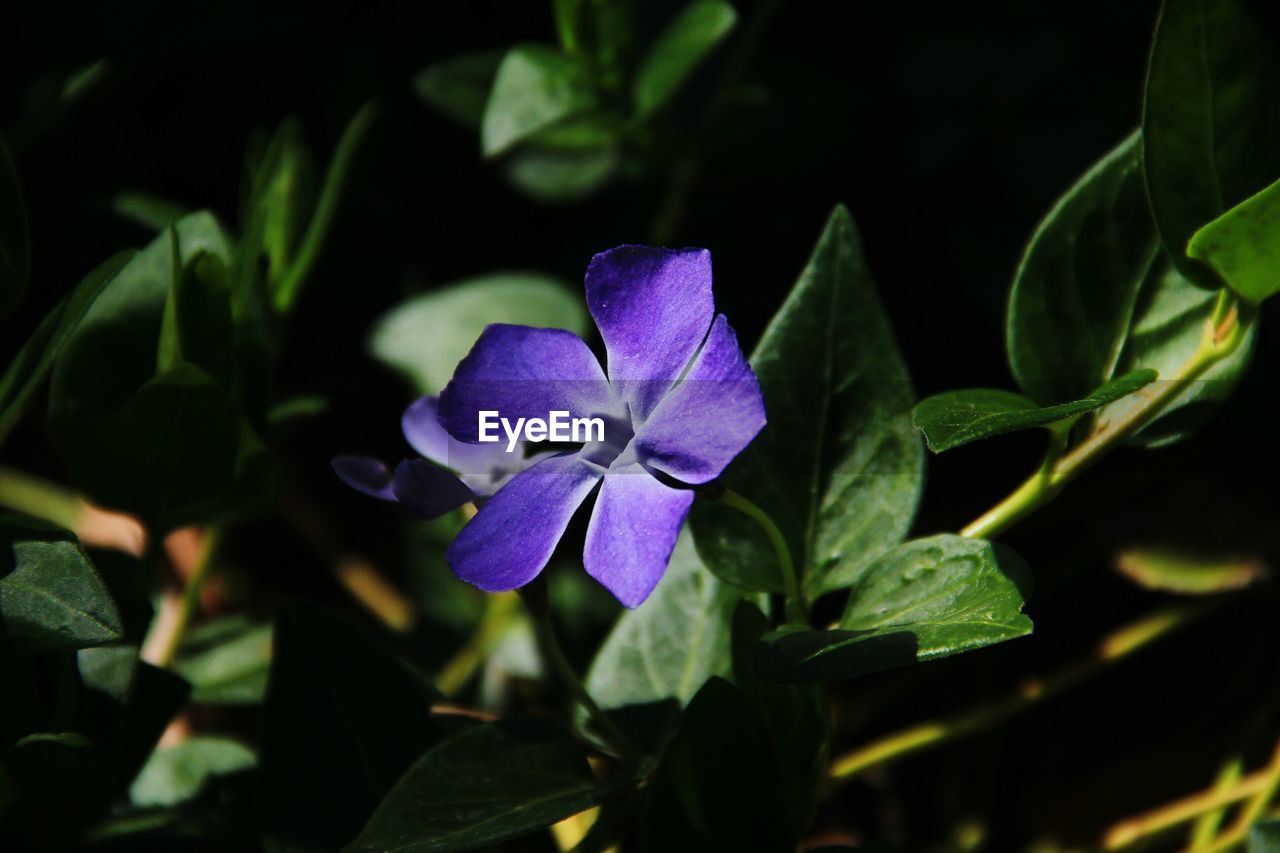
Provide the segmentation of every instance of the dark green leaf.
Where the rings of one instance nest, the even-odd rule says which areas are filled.
[[[641,849],[647,851],[693,850],[743,850],[782,851],[794,849],[796,837],[789,823],[779,772],[767,730],[758,713],[737,688],[720,678],[711,678],[689,704],[678,733],[668,745],[651,782],[647,812],[642,825]]]
[[[0,438],[4,435],[20,415],[25,405],[44,380],[61,350],[99,294],[107,287],[117,273],[127,265],[135,253],[123,252],[111,258],[92,272],[45,317],[0,378]]]
[[[256,766],[256,756],[252,749],[234,739],[216,736],[195,736],[175,746],[156,749],[129,788],[130,801],[137,807],[171,807],[195,798],[212,778],[246,770]]]
[[[767,638],[758,655],[757,672],[773,681],[827,681],[843,679],[915,661],[941,657],[1028,635],[1033,624],[1021,611],[1030,577],[1025,565],[1012,551],[986,541],[945,534],[906,542],[876,560],[853,589],[838,630],[824,631],[784,629]]]
[[[583,69],[572,60],[550,47],[534,44],[512,47],[499,65],[485,109],[481,131],[482,149],[486,157],[497,157],[516,144],[566,118],[592,109],[596,102]]]
[[[0,137],[0,317],[4,316],[18,303],[26,289],[30,266],[30,252],[26,212],[20,182],[4,141]]]
[[[594,699],[606,709],[673,699],[684,705],[710,676],[728,674],[730,651],[730,620],[740,593],[712,576],[698,559],[690,534],[681,534],[666,573],[650,598],[641,607],[624,612],[596,655],[587,676],[586,687]]]
[[[368,340],[372,355],[410,378],[419,393],[438,393],[453,375],[454,370],[487,325],[494,323],[515,323],[537,327],[564,328],[581,335],[589,328],[582,300],[557,279],[537,273],[516,271],[483,275],[416,296],[391,309],[378,320]]]
[[[1123,345],[1139,290],[1160,249],[1148,209],[1141,173],[1141,132],[1135,132],[1086,172],[1058,201],[1034,232],[1015,273],[1006,318],[1007,349],[1013,374],[1026,393],[1041,403],[1057,403],[1080,398],[1111,378]]]
[[[948,392],[930,397],[918,404],[913,415],[914,424],[923,432],[930,449],[939,453],[965,444],[1008,432],[1037,427],[1047,427],[1072,421],[1080,415],[1095,410],[1144,387],[1157,378],[1155,370],[1138,370],[1109,382],[1083,399],[1053,406],[1041,407],[1032,400],[1015,393],[997,389],[970,389]]]
[[[192,684],[192,700],[200,703],[226,705],[257,704],[263,701],[272,655],[272,625],[251,622],[242,618],[227,617],[190,632],[180,649],[174,669]]]
[[[503,169],[509,181],[519,190],[535,200],[547,204],[566,204],[584,198],[602,187],[617,174],[621,162],[619,152],[613,146],[590,149],[558,148],[538,145],[527,145],[513,152],[503,163]]]
[[[751,360],[764,394],[769,424],[727,473],[726,484],[763,508],[779,525],[799,566],[807,567],[806,583],[814,596],[854,584],[870,561],[903,539],[910,526],[921,489],[924,449],[909,417],[915,401],[909,378],[866,267],[853,221],[845,208],[839,206],[832,214],[812,256],[788,298],[766,330]],[[747,589],[780,591],[783,585],[771,546],[751,521],[723,505],[694,505],[693,527],[700,556],[719,577]]]
[[[1167,252],[1183,274],[1201,286],[1219,287],[1211,271],[1184,256],[1190,237],[1201,227],[1274,180],[1280,172],[1280,83],[1274,46],[1242,0],[1165,0],[1158,22],[1149,62],[1143,109],[1144,167],[1151,207]]]
[[[1204,262],[1216,272],[1223,282],[1246,301],[1260,302],[1280,290],[1280,180],[1255,195],[1248,198],[1198,230],[1191,238],[1187,251],[1188,257]]]
[[[543,723],[505,721],[480,725],[444,741],[420,757],[385,798],[349,850],[416,853],[475,849],[535,831],[597,805],[637,780],[625,766],[603,784],[596,784],[582,746],[566,734]]]
[[[1273,819],[1260,822],[1251,827],[1248,840],[1248,853],[1280,853],[1280,819]]]
[[[46,652],[78,649],[116,642],[124,636],[121,617],[109,592],[82,548],[73,540],[7,520],[0,528],[0,644],[11,644],[21,649]]]
[[[820,686],[770,683],[759,678],[755,670],[756,645],[770,630],[769,620],[752,602],[739,601],[733,617],[733,681],[764,721],[772,743],[792,826],[797,835],[806,829],[816,808],[815,793],[825,771],[829,751],[826,697]]]
[[[0,838],[6,850],[69,850],[84,825],[107,805],[112,794],[114,779],[111,769],[95,745],[77,732],[31,734],[18,741],[6,757],[11,774],[22,794],[18,806],[12,810],[4,826],[4,837]]]
[[[1156,370],[1163,378],[1175,377],[1198,349],[1205,333],[1205,327],[1212,313],[1217,294],[1195,287],[1166,262],[1157,266],[1143,286],[1130,332],[1117,369],[1126,372],[1147,368]],[[1187,438],[1231,394],[1252,358],[1257,328],[1256,322],[1246,332],[1247,336],[1235,352],[1214,366],[1163,409],[1159,416],[1135,435],[1130,441],[1141,446],[1158,447]],[[1132,401],[1123,398],[1099,411],[1096,417],[1100,424],[1121,417]]]
[[[737,23],[737,13],[730,4],[721,0],[691,0],[658,36],[639,65],[633,81],[632,104],[637,115],[648,116],[665,105],[694,71],[729,34]]]
[[[377,804],[416,757],[440,738],[440,730],[428,711],[430,700],[407,670],[369,634],[314,606],[297,603],[285,607],[276,623],[276,647],[268,686],[261,767],[263,806],[268,836],[280,843],[336,850],[355,836]]]
[[[480,51],[450,58],[434,64],[420,72],[413,79],[414,90],[424,101],[468,128],[479,131],[484,114],[485,107],[500,62],[504,54],[500,51]]]

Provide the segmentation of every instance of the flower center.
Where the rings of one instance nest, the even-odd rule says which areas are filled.
[[[629,447],[634,436],[635,431],[629,408],[624,405],[621,412],[601,413],[592,416],[602,418],[604,425],[604,441],[586,443],[581,450],[581,457],[585,460],[606,469],[610,468]]]

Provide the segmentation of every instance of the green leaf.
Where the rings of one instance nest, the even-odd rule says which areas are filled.
[[[15,744],[6,756],[6,761],[22,796],[19,806],[12,810],[4,826],[6,849],[25,850],[58,850],[73,849],[75,841],[85,824],[109,804],[114,781],[111,769],[95,745],[77,732],[41,732],[25,736]]]
[[[263,701],[272,655],[272,626],[235,617],[228,617],[202,626],[189,633],[179,652],[174,669],[192,684],[192,700],[200,703],[220,705],[253,705]]]
[[[216,736],[195,736],[173,747],[156,749],[129,788],[129,796],[134,806],[142,808],[159,807],[163,808],[172,807],[196,798],[212,778],[244,771],[255,766],[257,759],[254,751],[235,739]]]
[[[596,101],[582,68],[572,60],[550,47],[534,44],[512,47],[499,65],[485,110],[481,129],[482,151],[486,157],[497,157],[516,144],[562,120],[595,107]]]
[[[799,835],[808,827],[816,807],[814,793],[818,788],[826,769],[829,752],[826,696],[820,686],[770,683],[760,678],[755,672],[755,652],[758,642],[770,631],[770,623],[757,606],[749,601],[739,601],[733,616],[733,681],[760,715],[772,743],[793,830]]]
[[[30,253],[27,217],[20,183],[14,165],[4,141],[0,137],[0,318],[9,313],[20,300],[27,286],[30,268]]]
[[[1117,370],[1127,372],[1143,369],[1155,369],[1161,376],[1174,377],[1195,353],[1205,335],[1205,325],[1212,313],[1217,294],[1194,286],[1166,262],[1157,266],[1143,286],[1130,331]],[[1256,341],[1257,323],[1252,323],[1246,333],[1247,337],[1234,353],[1212,367],[1186,390],[1167,405],[1159,416],[1130,439],[1130,443],[1147,447],[1159,447],[1179,441],[1192,434],[1234,390],[1251,359]],[[1133,401],[1123,398],[1099,411],[1096,417],[1099,423],[1121,418]]]
[[[1159,243],[1148,209],[1141,173],[1141,132],[1135,132],[1093,166],[1061,197],[1034,232],[1015,273],[1006,316],[1006,341],[1012,373],[1026,393],[1040,403],[1057,403],[1087,395],[1112,376],[1128,330],[1138,292],[1159,252]]]
[[[907,372],[865,264],[852,218],[844,207],[835,208],[806,268],[750,358],[763,390],[770,423],[728,471],[724,483],[760,506],[780,526],[813,596],[852,585],[874,558],[900,541],[908,531],[921,492],[924,448],[910,420],[914,397]],[[780,591],[784,587],[772,548],[753,522],[726,506],[695,504],[692,520],[699,553],[707,566],[724,580],[749,590]]]
[[[1219,287],[1211,271],[1184,255],[1189,239],[1201,227],[1274,180],[1280,172],[1280,82],[1274,46],[1241,0],[1165,0],[1157,25],[1149,61],[1143,111],[1144,169],[1151,206],[1164,246],[1181,273],[1200,286]]]
[[[371,635],[314,606],[295,602],[282,610],[276,625],[276,647],[268,687],[261,767],[263,803],[267,834],[277,843],[331,849],[342,847],[358,833],[371,812],[417,755],[437,741],[442,733],[429,712],[430,697],[404,666]]]
[[[1267,565],[1259,558],[1212,558],[1164,549],[1132,548],[1116,556],[1115,568],[1129,580],[1147,589],[1185,595],[1197,595],[1212,594],[1244,588],[1267,577],[1269,573]]]
[[[43,652],[73,650],[116,642],[124,636],[121,617],[107,588],[79,544],[53,531],[27,525],[11,518],[0,522],[0,642],[25,650]]]
[[[586,678],[586,689],[601,707],[609,709],[673,699],[684,706],[710,676],[727,674],[729,668],[731,616],[741,594],[709,573],[698,558],[690,534],[680,536],[664,577],[648,601],[641,607],[624,612],[598,651]]]
[[[437,393],[448,383],[459,361],[465,356],[486,326],[492,323],[517,323],[530,326],[567,329],[581,335],[586,333],[589,324],[581,299],[557,279],[534,272],[493,272],[410,298],[379,318],[369,338],[369,350],[379,360],[406,375],[420,393]]]
[[[1233,291],[1249,302],[1260,302],[1280,290],[1280,180],[1255,195],[1243,201],[1194,233],[1187,248],[1188,256],[1209,265]]]
[[[1027,397],[999,389],[969,389],[947,392],[930,397],[918,404],[914,411],[913,422],[923,433],[930,449],[938,453],[969,443],[1009,432],[1037,427],[1051,427],[1065,423],[1143,388],[1157,378],[1155,371],[1147,369],[1132,372],[1109,382],[1083,399],[1043,408]]]
[[[691,0],[661,32],[637,68],[633,82],[632,100],[636,114],[642,117],[650,115],[668,103],[697,68],[728,35],[737,23],[737,13],[730,4],[721,0]]]
[[[567,204],[583,199],[604,186],[618,173],[621,163],[620,153],[612,147],[585,150],[528,145],[514,151],[502,164],[504,173],[513,186],[529,197],[544,204],[555,205]]]
[[[441,743],[418,758],[386,797],[348,850],[417,853],[474,849],[533,832],[592,807],[637,781],[634,773],[625,766],[602,784],[596,784],[581,744],[555,728],[533,721],[503,721],[478,725]]]
[[[98,296],[134,256],[134,252],[123,252],[114,256],[93,271],[45,317],[26,342],[0,378],[0,438],[10,429],[21,414],[26,404],[42,384],[63,347]]]
[[[116,215],[136,223],[154,232],[162,231],[187,214],[187,210],[176,202],[148,193],[133,191],[124,191],[113,196],[111,206]]]
[[[823,631],[783,629],[766,638],[757,658],[757,672],[775,681],[825,681],[840,680],[916,661],[946,656],[1027,635],[1032,631],[1032,623],[1021,611],[1031,578],[1025,564],[1007,548],[986,541],[946,534],[908,541],[876,560],[853,589],[838,630]]]
[[[1280,853],[1280,820],[1274,819],[1255,823],[1250,829],[1248,840],[1248,853]]]
[[[428,67],[413,77],[413,88],[421,99],[464,126],[479,131],[484,115],[485,107],[499,65],[504,55],[503,51],[480,51],[449,58]]]
[[[100,502],[139,514],[160,532],[182,525],[260,509],[270,502],[274,489],[274,462],[226,393],[208,375],[194,365],[182,364],[146,383],[121,406],[105,414],[76,416],[60,408],[54,418],[55,435],[74,482]]]
[[[668,745],[651,782],[646,814],[642,824],[641,849],[645,851],[691,850],[793,850],[797,839],[789,823],[779,772],[767,729],[758,712],[736,687],[721,678],[711,678],[689,704],[678,732]]]

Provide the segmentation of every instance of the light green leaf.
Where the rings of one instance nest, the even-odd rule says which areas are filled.
[[[121,640],[124,630],[120,615],[107,588],[79,544],[54,532],[32,527],[10,518],[0,525],[0,606],[0,643],[10,643],[22,650],[43,652],[71,650],[103,645]]]
[[[1155,369],[1162,378],[1176,376],[1200,346],[1217,294],[1194,286],[1166,261],[1156,266],[1143,287],[1117,371],[1128,372],[1141,369]],[[1247,337],[1231,355],[1213,366],[1186,390],[1167,405],[1159,416],[1130,439],[1130,443],[1147,447],[1163,446],[1187,438],[1233,391],[1251,360],[1256,338],[1257,323],[1253,323],[1246,333]],[[1135,399],[1122,398],[1098,411],[1096,418],[1099,424],[1122,418]]]
[[[757,659],[757,671],[765,678],[781,681],[833,681],[916,661],[946,656],[1028,635],[1033,623],[1021,612],[1031,577],[1024,563],[1008,549],[990,542],[945,534],[906,542],[875,561],[853,589],[838,630],[824,631],[782,629],[766,639]]]
[[[482,151],[486,157],[497,157],[516,144],[562,120],[595,107],[596,100],[583,70],[572,60],[550,47],[534,44],[512,47],[499,65],[485,109],[481,131]]]
[[[30,251],[27,218],[20,181],[4,140],[0,137],[0,318],[8,313],[20,300],[26,288],[30,269]]]
[[[250,769],[256,765],[257,757],[253,750],[234,739],[216,736],[196,736],[175,746],[155,750],[130,786],[129,794],[132,804],[138,808],[172,807],[196,798],[213,777],[228,775]]]
[[[187,214],[186,208],[176,202],[152,194],[134,191],[127,191],[116,194],[112,200],[112,209],[119,216],[134,222],[154,232],[160,232]]]
[[[1141,169],[1141,132],[1135,132],[1088,170],[1057,202],[1034,232],[1015,273],[1006,316],[1006,343],[1012,372],[1025,393],[1044,405],[1077,399],[1093,391],[1112,376],[1128,330],[1138,292],[1159,251],[1159,241],[1148,210]]]
[[[264,696],[272,654],[272,628],[270,624],[255,623],[239,618],[230,617],[210,623],[191,632],[184,642],[173,668],[192,685],[192,700],[199,703],[224,705],[259,704]]]
[[[486,104],[499,65],[504,55],[503,51],[482,51],[460,55],[435,63],[413,77],[413,89],[423,100],[441,112],[472,130],[479,130],[483,119]]]
[[[587,331],[588,323],[583,301],[557,279],[531,271],[493,272],[410,298],[379,318],[368,340],[372,355],[410,378],[420,393],[438,393],[448,382],[459,361],[464,357],[486,326],[492,323],[516,323],[529,326],[567,329],[581,335]]]
[[[730,630],[733,611],[741,593],[710,574],[698,558],[690,533],[684,532],[679,539],[666,572],[650,599],[637,609],[624,612],[598,652],[587,675],[586,688],[599,705],[607,709],[673,699],[684,706],[710,676],[727,674],[730,662]]]
[[[1014,431],[1038,427],[1050,427],[1072,421],[1080,416],[1139,390],[1158,378],[1154,370],[1138,370],[1109,382],[1081,400],[1044,407],[1038,406],[1033,400],[1015,393],[998,389],[969,389],[947,392],[929,397],[916,406],[912,417],[916,427],[922,431],[931,450],[938,453],[975,441]]]
[[[595,782],[582,744],[545,723],[504,721],[479,725],[447,740],[425,753],[408,769],[378,807],[357,839],[347,849],[351,851],[395,851],[399,853],[468,850],[487,846],[541,829],[596,805],[637,780],[632,770],[624,766],[602,785]]]
[[[1275,46],[1242,0],[1165,0],[1157,25],[1149,61],[1143,108],[1144,168],[1151,207],[1166,250],[1182,274],[1201,286],[1220,287],[1212,271],[1184,255],[1190,238],[1201,227],[1274,180],[1280,172],[1280,79]]]
[[[585,198],[606,184],[617,174],[621,161],[618,151],[611,147],[588,150],[546,147],[531,145],[516,150],[504,161],[502,168],[511,184],[531,198],[544,204],[555,205],[568,204]]]
[[[840,206],[832,214],[810,260],[788,298],[766,330],[750,360],[763,389],[769,423],[745,453],[728,469],[725,484],[759,505],[779,525],[813,595],[851,586],[876,557],[903,539],[910,525],[921,492],[924,447],[909,418],[915,400],[906,369],[866,266],[852,217]],[[746,589],[780,591],[783,585],[772,547],[752,522],[726,506],[696,504],[691,518],[700,556],[722,579]]]
[[[1280,180],[1255,195],[1243,201],[1194,233],[1187,248],[1188,257],[1207,263],[1233,291],[1249,302],[1260,302],[1280,290]]]
[[[1243,588],[1267,577],[1269,573],[1267,565],[1259,558],[1212,558],[1164,549],[1131,548],[1116,556],[1116,569],[1125,577],[1144,588],[1183,595],[1196,595],[1211,594]]]
[[[693,72],[728,35],[737,23],[737,13],[730,4],[721,0],[691,0],[661,32],[639,65],[633,81],[633,105],[637,116],[648,116],[663,107],[676,93]]]

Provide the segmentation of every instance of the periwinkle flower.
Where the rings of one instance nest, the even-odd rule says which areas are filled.
[[[479,447],[479,412],[494,411],[513,422],[520,418],[547,418],[550,412],[567,411],[574,417],[599,417],[605,424],[603,440],[548,455],[512,478],[468,521],[446,553],[457,576],[486,591],[506,591],[528,584],[543,570],[579,506],[599,487],[587,530],[583,557],[585,570],[630,608],[642,604],[662,577],[695,493],[687,487],[711,482],[754,438],[767,422],[759,384],[724,316],[714,311],[710,254],[701,248],[678,251],[627,245],[596,255],[586,272],[586,301],[603,339],[607,355],[607,376],[586,343],[568,331],[509,325],[489,325],[461,363],[440,398],[440,421],[454,439],[472,448]],[[460,471],[466,468],[451,457],[446,464]]]
[[[510,453],[501,445],[461,443],[451,438],[439,421],[438,397],[425,396],[412,403],[402,415],[402,430],[409,445],[426,459],[405,459],[393,471],[382,461],[372,457],[349,455],[333,458],[332,465],[335,473],[347,485],[375,498],[399,503],[423,518],[435,518],[468,502],[482,503],[518,473],[541,457],[525,457],[523,443]]]

